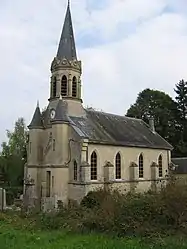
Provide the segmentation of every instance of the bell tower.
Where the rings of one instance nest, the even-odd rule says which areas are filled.
[[[58,99],[62,96],[62,98],[67,104],[67,111],[68,115],[77,116],[81,116],[84,114],[83,112],[81,90],[81,76],[82,70],[81,65],[81,61],[77,59],[77,56],[74,35],[72,21],[69,0],[68,4],[62,31],[56,57],[52,60],[51,69],[50,95],[49,102],[53,102]]]

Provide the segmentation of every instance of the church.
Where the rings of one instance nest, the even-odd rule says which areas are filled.
[[[25,166],[25,178],[32,179],[34,186],[33,196],[40,201],[42,199],[49,200],[55,197],[59,201],[64,203],[70,200],[81,201],[83,197],[91,191],[103,188],[116,189],[123,192],[134,191],[145,191],[159,188],[166,183],[169,168],[171,161],[171,154],[172,146],[155,131],[153,118],[150,118],[149,125],[141,120],[98,111],[91,108],[84,108],[82,98],[81,89],[87,82],[81,82],[82,67],[81,62],[77,57],[70,7],[68,3],[65,19],[57,52],[51,64],[50,95],[48,101],[48,105],[45,111],[41,111],[38,103],[29,127],[29,133],[27,147],[27,162]]]

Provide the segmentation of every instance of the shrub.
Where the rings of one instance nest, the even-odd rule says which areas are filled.
[[[52,213],[42,214],[38,220],[37,224],[43,229],[59,229],[64,228],[70,231],[88,231],[103,232],[122,236],[129,235],[138,235],[145,236],[174,234],[177,232],[183,233],[187,231],[186,223],[187,217],[187,185],[173,184],[173,183],[160,190],[160,192],[134,193],[122,194],[117,191],[112,191],[100,190],[91,192],[85,197],[83,199],[80,205],[71,201],[70,200],[67,206],[62,206],[58,213]]]
[[[103,190],[98,190],[100,191],[91,191],[83,198],[81,202],[81,206],[85,206],[84,207],[93,209],[94,208],[99,208],[103,200],[103,199],[107,193],[107,192]]]

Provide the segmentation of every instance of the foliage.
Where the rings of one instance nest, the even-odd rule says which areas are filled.
[[[176,94],[175,100],[176,99],[178,111],[179,111],[180,135],[179,142],[177,145],[178,150],[181,152],[180,155],[181,156],[186,156],[187,150],[187,81],[186,83],[183,79],[181,80],[180,80],[178,84],[177,83],[174,90]]]
[[[103,199],[104,197],[105,199],[108,194],[109,193],[105,191],[101,189],[101,190],[97,192],[93,191],[91,191],[82,199],[81,204],[84,207],[89,208],[93,208],[100,207],[101,202]]]
[[[112,235],[125,236],[134,236],[151,237],[168,235],[172,235],[177,233],[182,234],[186,234],[187,232],[186,222],[187,218],[187,185],[182,185],[172,180],[166,187],[162,188],[159,192],[135,193],[122,194],[117,191],[109,190],[100,190],[91,192],[82,200],[81,205],[77,205],[63,206],[58,213],[48,213],[42,214],[36,217],[36,226],[46,230],[51,230],[66,229],[67,231],[82,232],[98,232],[107,233]]]
[[[180,80],[178,84],[177,83],[174,90],[176,94],[175,100],[176,98],[177,104],[177,106],[180,113],[180,117],[182,120],[186,120],[187,112],[187,81],[186,83],[183,79],[181,80]]]
[[[38,249],[36,248],[55,249],[65,248],[69,249],[82,248],[87,249],[91,248],[104,249],[121,249],[123,248],[130,249],[134,248],[143,249],[153,248],[151,249],[166,248],[171,249],[178,248],[182,249],[187,247],[187,241],[185,237],[177,236],[171,236],[167,238],[155,237],[157,238],[146,239],[138,237],[129,237],[121,238],[113,236],[109,236],[93,233],[82,234],[78,233],[68,233],[65,229],[56,231],[42,231],[38,229],[33,229],[31,222],[29,218],[25,219],[21,219],[18,215],[6,213],[0,213],[0,226],[1,232],[0,239],[1,249],[8,249],[15,248],[13,249],[27,248]]]
[[[163,92],[156,90],[146,89],[139,93],[135,104],[131,105],[131,106],[128,110],[126,115],[130,117],[133,117],[143,119],[147,124],[149,121],[149,117],[154,117],[156,131],[169,142],[174,146],[175,145],[177,140],[180,140],[179,112],[178,111],[176,102],[167,94]]]
[[[3,142],[1,148],[2,146],[2,150],[0,156],[0,164],[1,186],[2,186],[8,190],[8,196],[13,198],[18,194],[18,190],[20,193],[20,188],[23,184],[24,165],[26,161],[26,146],[27,132],[25,122],[23,118],[19,118],[15,123],[15,126],[13,131],[11,131],[7,130],[7,136],[8,142]],[[11,203],[11,198],[7,198],[9,199]]]

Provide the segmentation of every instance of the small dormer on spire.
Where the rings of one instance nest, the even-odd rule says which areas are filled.
[[[43,129],[42,115],[41,114],[39,106],[39,101],[37,101],[37,105],[35,111],[31,122],[29,126],[27,127],[30,129]]]
[[[61,36],[56,58],[61,59],[65,58],[68,60],[77,60],[76,48],[75,43],[74,35],[72,21],[70,7],[70,1],[68,0],[68,2],[66,14],[64,23]]]
[[[60,98],[59,98],[55,113],[55,116],[53,120],[52,119],[52,123],[65,123],[69,122],[67,115],[67,107],[66,103],[62,100],[62,96],[60,94]]]

